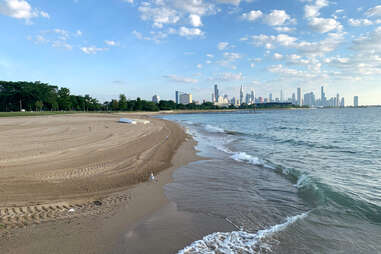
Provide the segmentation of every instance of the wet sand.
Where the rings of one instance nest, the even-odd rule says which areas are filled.
[[[162,187],[171,180],[171,175],[174,169],[195,160],[199,159],[195,154],[194,143],[177,124],[159,119],[149,119],[149,124],[128,125],[117,123],[121,115],[89,114],[34,117],[6,118],[0,122],[0,138],[2,146],[0,148],[0,219],[0,253],[111,253],[123,239],[127,227],[150,215],[168,203]],[[157,176],[155,182],[145,182],[152,170]],[[131,118],[147,118],[140,115],[127,115]]]

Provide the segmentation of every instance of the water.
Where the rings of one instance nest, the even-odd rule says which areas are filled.
[[[178,253],[381,253],[381,108],[350,109],[288,110],[230,113],[170,115],[163,118],[176,121],[185,126],[187,130],[198,142],[197,148],[201,155],[210,158],[187,166],[176,171],[174,175],[174,182],[166,186],[166,195],[175,203],[180,211],[223,219],[234,226],[235,230],[227,232],[212,232],[201,239],[196,239]]]

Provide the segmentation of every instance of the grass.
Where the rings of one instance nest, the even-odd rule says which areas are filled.
[[[67,114],[73,114],[77,112],[68,111],[64,112],[58,111],[42,111],[40,112],[0,112],[0,117],[10,117],[27,116],[39,116],[50,115]]]

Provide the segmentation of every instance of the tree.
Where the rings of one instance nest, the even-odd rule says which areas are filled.
[[[111,108],[113,111],[117,111],[119,109],[119,105],[118,101],[114,99],[114,100],[111,101]]]
[[[58,100],[59,108],[62,110],[70,110],[71,108],[70,94],[70,90],[67,88],[62,87],[62,88],[58,90]]]
[[[43,107],[43,102],[39,100],[35,102],[36,111],[41,111]]]
[[[128,107],[126,96],[124,94],[120,94],[119,99],[119,110],[123,111],[127,110],[127,105]]]

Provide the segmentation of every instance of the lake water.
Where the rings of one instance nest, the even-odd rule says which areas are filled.
[[[251,112],[169,115],[162,118],[179,122],[198,142],[197,148],[200,155],[209,158],[176,170],[173,182],[166,186],[166,194],[181,212],[212,218],[202,220],[202,228],[213,228],[213,231],[187,243],[179,253],[381,253],[381,108],[282,110]],[[215,220],[221,220],[232,225],[233,230],[226,232],[226,226],[217,227]],[[188,224],[197,229],[197,222]]]

